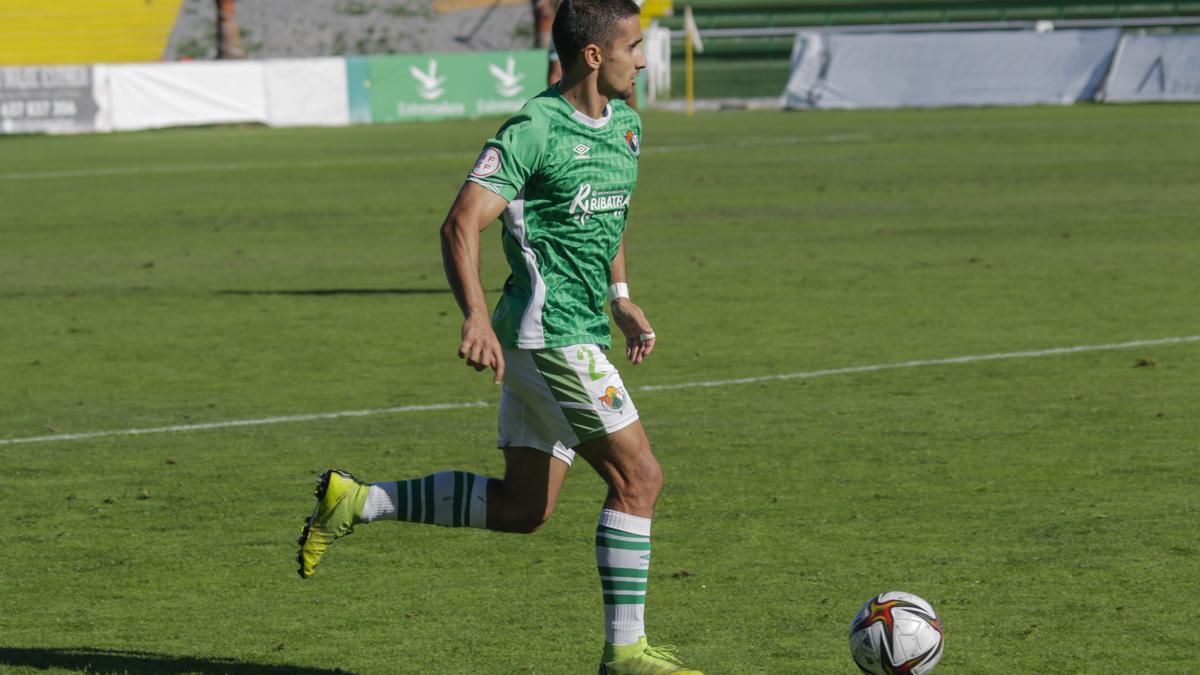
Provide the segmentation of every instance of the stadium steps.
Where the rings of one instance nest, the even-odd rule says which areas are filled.
[[[108,62],[154,61],[161,58],[183,0],[7,0],[0,4],[0,65],[39,65]]]

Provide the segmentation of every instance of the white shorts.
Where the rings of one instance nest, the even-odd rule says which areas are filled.
[[[505,377],[499,411],[498,447],[530,447],[547,453],[570,465],[575,455],[573,448],[581,443],[611,434],[637,420],[638,413],[616,369],[598,345],[573,345],[566,347],[532,350],[504,349]]]

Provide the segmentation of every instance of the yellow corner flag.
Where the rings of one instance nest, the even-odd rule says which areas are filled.
[[[695,21],[691,6],[685,7],[684,25],[688,38],[691,42],[696,53],[703,53],[704,49],[701,39],[698,27]]]

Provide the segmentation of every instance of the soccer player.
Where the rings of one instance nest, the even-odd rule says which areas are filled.
[[[652,515],[663,475],[620,374],[604,355],[611,342],[605,299],[624,338],[626,356],[635,366],[651,354],[657,342],[651,323],[629,297],[623,240],[629,204],[635,187],[642,129],[639,115],[623,102],[633,93],[637,73],[644,67],[638,6],[631,0],[563,0],[552,27],[563,65],[564,79],[531,100],[488,141],[441,225],[443,261],[449,283],[464,315],[459,356],[478,371],[492,369],[494,382],[503,384],[499,413],[499,445],[505,457],[504,478],[489,478],[465,471],[445,471],[410,480],[365,484],[344,472],[329,470],[318,479],[317,504],[300,538],[300,575],[308,578],[330,545],[360,523],[393,520],[531,534],[551,515],[566,474],[577,453],[607,482],[608,490],[595,533],[595,551],[602,591],[606,639],[599,672],[614,675],[699,674],[682,666],[671,651],[646,645],[644,610],[650,560]],[[481,232],[503,214],[502,248],[513,271],[490,318],[479,271]]]

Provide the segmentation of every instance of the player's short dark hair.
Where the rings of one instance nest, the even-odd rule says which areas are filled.
[[[570,68],[579,59],[583,49],[589,44],[596,44],[608,48],[616,37],[617,25],[624,18],[640,15],[640,7],[632,0],[562,0],[553,23],[553,40],[564,69]]]

